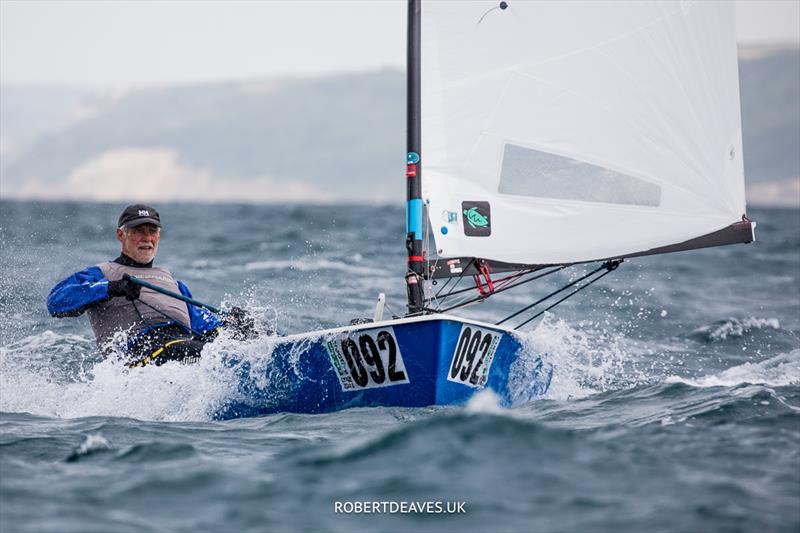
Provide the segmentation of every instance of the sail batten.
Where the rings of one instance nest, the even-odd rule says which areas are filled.
[[[736,47],[732,5],[719,2],[507,2],[507,9],[498,9],[497,2],[426,2],[422,4],[421,67],[423,190],[439,257],[480,257],[503,263],[534,265],[567,264],[667,250],[687,242],[717,242],[702,238],[734,225],[745,211]]]

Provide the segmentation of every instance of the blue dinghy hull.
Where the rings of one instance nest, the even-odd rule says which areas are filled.
[[[331,412],[353,407],[388,406],[413,407],[462,404],[481,389],[491,389],[499,396],[501,404],[510,405],[513,393],[509,390],[509,374],[513,364],[523,353],[519,338],[506,328],[446,315],[432,315],[365,324],[284,337],[278,342],[265,366],[239,361],[233,364],[238,376],[238,389],[235,396],[216,415],[221,419],[247,417],[279,412],[312,413]],[[552,368],[529,354],[524,354],[527,362],[525,397],[530,398],[546,393],[552,376]]]

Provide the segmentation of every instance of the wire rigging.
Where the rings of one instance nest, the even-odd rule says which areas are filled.
[[[555,307],[567,299],[588,287],[610,273],[618,267],[622,260],[617,260],[604,263],[601,267],[589,274],[591,275],[596,273],[603,268],[607,270],[595,278],[577,288],[545,309],[519,324],[513,329],[518,330],[523,326]],[[553,295],[568,287],[567,286],[546,297],[548,298]],[[584,279],[588,276],[585,276],[580,279]]]
[[[585,279],[593,275],[603,269],[606,265],[601,265],[600,267],[571,282],[557,290],[545,296],[501,320],[495,323],[495,325],[499,325],[517,316],[554,296]]]
[[[423,301],[428,304],[435,302],[435,307],[425,306],[419,314],[428,313],[444,313],[483,301],[490,296],[509,290],[556,273],[575,265],[562,265],[524,279],[522,279],[540,271],[536,268],[517,272],[495,281],[494,290],[489,294],[482,294],[476,297],[471,297],[465,293],[475,289],[471,287],[457,290],[458,283],[464,276],[464,271],[457,277],[449,278],[447,283],[433,296]],[[622,263],[623,259],[604,261],[600,266],[495,323],[495,325],[500,325],[532,309],[538,305],[575,286],[575,289],[546,308],[520,323],[513,329],[517,330],[574,295],[600,280],[614,270]],[[450,307],[442,308],[440,303],[458,295],[465,295],[456,299]],[[440,298],[438,297],[444,290],[453,278],[457,281],[450,290]],[[590,280],[582,284],[586,280]]]
[[[465,267],[464,266],[458,276],[449,278],[443,287],[439,289],[435,296],[438,297],[441,292],[447,287],[452,279],[456,279],[456,282],[451,290],[441,298],[444,299],[451,295],[462,279],[464,279],[465,273],[472,265],[476,258],[471,258]],[[471,290],[471,288],[468,288],[458,292],[461,292]]]
[[[502,292],[508,289],[504,288],[513,280],[540,271],[537,269],[531,270],[521,271],[506,277],[498,279],[495,283],[495,289],[494,293]],[[507,288],[509,289],[541,278],[564,269],[571,265],[564,265],[551,270],[515,284]],[[470,287],[456,291],[452,290],[443,299],[449,296],[471,291],[473,287]]]
[[[519,272],[501,279],[498,281],[492,294],[496,294],[506,291],[547,276],[553,274],[566,268],[571,265],[562,265],[554,268],[548,271],[514,283],[511,282],[539,271],[533,270]],[[445,312],[485,300],[488,296],[481,295],[481,296],[466,299],[458,300],[452,305],[444,309],[428,310],[435,312]],[[470,287],[456,291],[452,290],[441,299],[443,300],[454,295],[468,292],[475,289]]]

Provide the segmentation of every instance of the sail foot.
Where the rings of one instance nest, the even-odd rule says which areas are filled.
[[[720,230],[676,244],[669,245],[631,254],[627,254],[621,257],[628,258],[669,253],[727,245],[734,244],[743,244],[755,241],[755,232],[756,222],[751,220],[744,214],[742,220]]]

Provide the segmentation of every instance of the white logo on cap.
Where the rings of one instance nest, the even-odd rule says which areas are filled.
[[[139,216],[150,216],[149,211],[147,210],[139,210],[138,212]]]

